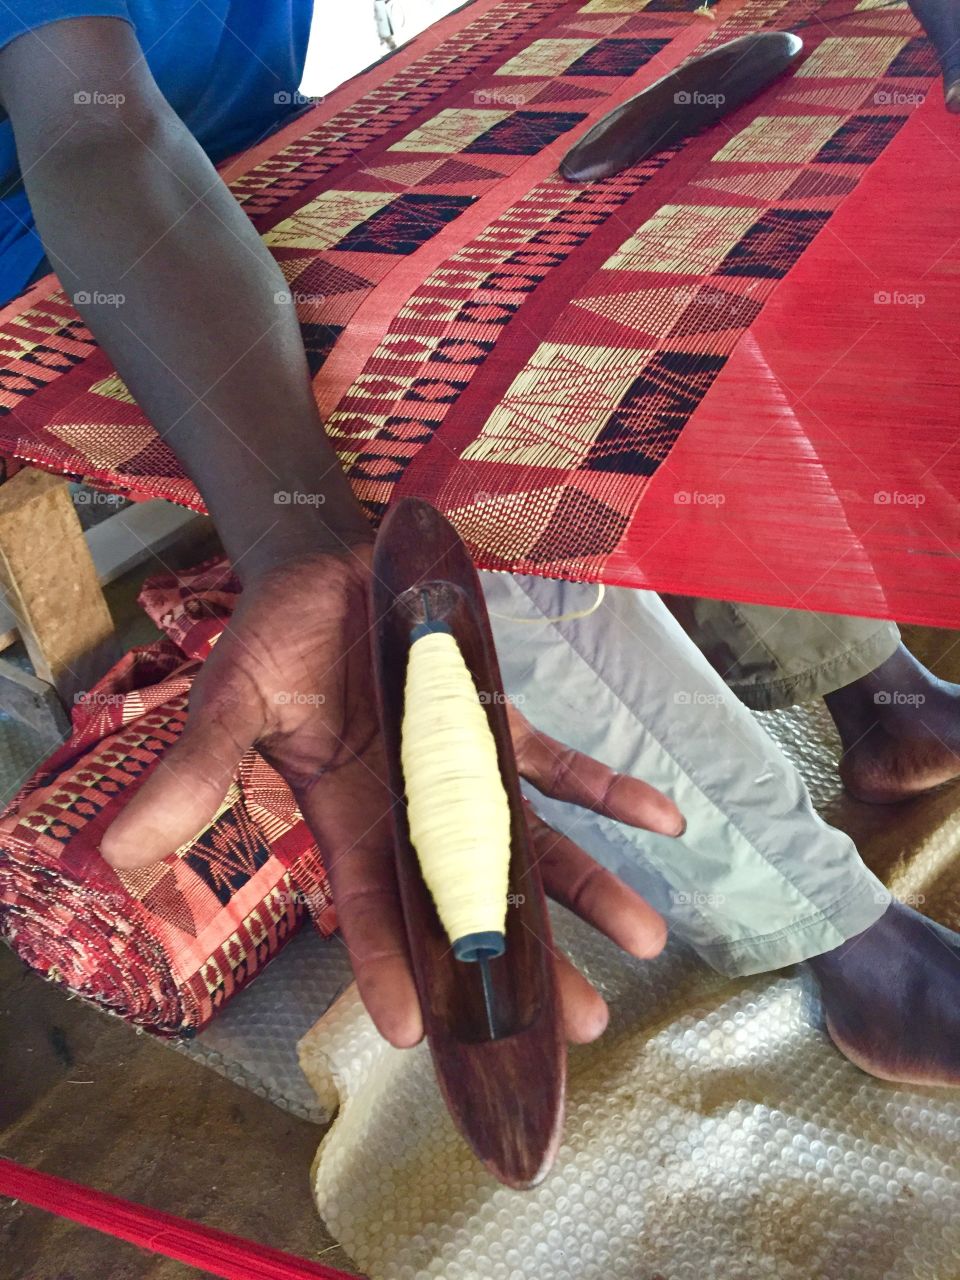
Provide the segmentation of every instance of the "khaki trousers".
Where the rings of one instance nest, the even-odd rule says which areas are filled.
[[[894,623],[841,615],[816,613],[690,597],[668,596],[663,599],[682,627],[731,689],[753,710],[777,710],[835,691],[875,669],[894,653],[900,642],[900,632]]]
[[[597,599],[597,587],[505,574],[482,574],[506,691],[536,726],[620,770],[640,776],[672,796],[688,820],[686,834],[676,840],[628,828],[565,804],[533,796],[540,813],[645,896],[710,965],[734,976],[775,969],[829,950],[873,924],[890,902],[890,894],[862,862],[850,839],[818,818],[799,773],[687,636],[657,594],[609,588],[599,609],[577,618]],[[838,654],[804,663],[796,653],[765,662],[765,683],[794,695],[821,668],[829,667],[838,683],[892,640],[890,630],[870,625],[885,634],[882,644],[867,635],[844,648],[852,653],[845,665]],[[768,649],[769,628],[753,627]]]

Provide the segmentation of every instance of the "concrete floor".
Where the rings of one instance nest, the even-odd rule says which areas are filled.
[[[296,1118],[121,1023],[67,997],[26,970],[9,950],[0,946],[0,1155],[117,1195],[350,1271],[350,1262],[327,1233],[310,1198],[308,1172],[323,1130]],[[0,1275],[5,1280],[189,1280],[204,1273],[31,1208],[0,1198]]]

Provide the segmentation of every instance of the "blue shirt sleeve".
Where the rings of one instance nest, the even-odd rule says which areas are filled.
[[[111,17],[131,20],[126,0],[16,0],[16,12],[10,3],[0,3],[0,50],[24,33],[64,19],[91,17]]]
[[[65,19],[108,17],[126,20],[134,27],[148,66],[165,98],[210,157],[216,161],[261,139],[300,107],[297,97],[310,29],[312,0],[0,0],[0,50],[25,33]],[[12,128],[0,108],[0,187],[8,192],[0,198],[0,306],[28,284],[44,255],[25,193],[16,187],[16,156]]]

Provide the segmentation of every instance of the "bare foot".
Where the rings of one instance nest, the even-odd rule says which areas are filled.
[[[934,677],[902,646],[879,668],[851,684],[824,697],[839,732],[844,750],[839,773],[848,792],[857,798],[872,803],[895,803],[960,777],[960,687]]]
[[[841,1053],[867,1073],[886,1080],[915,1085],[960,1085],[960,937],[895,900],[876,924],[833,951],[808,961],[820,988],[828,1032]]]

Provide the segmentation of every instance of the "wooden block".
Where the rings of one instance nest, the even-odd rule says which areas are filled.
[[[64,704],[71,705],[77,695],[89,689],[121,655],[113,625],[74,506],[66,480],[28,468],[0,486],[0,582],[38,679],[53,685]]]
[[[84,534],[102,589],[138,565],[153,560],[158,561],[149,572],[173,572],[223,553],[209,518],[163,500],[152,500],[133,504],[86,530]],[[16,619],[0,597],[0,652],[19,640]]]

